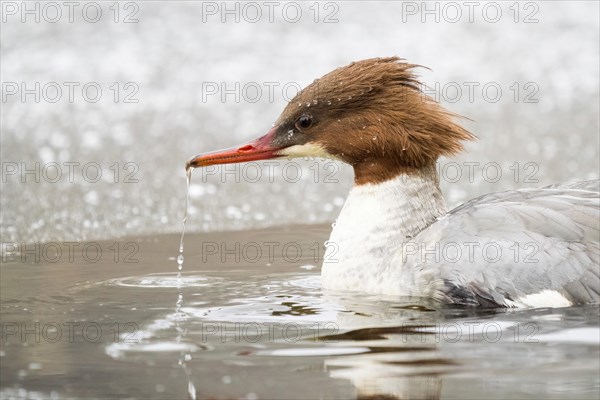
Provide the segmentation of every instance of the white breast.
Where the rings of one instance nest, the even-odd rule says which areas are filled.
[[[424,285],[417,282],[420,278],[415,271],[403,270],[401,264],[390,263],[390,259],[395,249],[401,248],[402,242],[411,238],[441,215],[446,212],[444,202],[437,183],[437,177],[433,174],[403,175],[379,184],[368,184],[356,186],[352,189],[336,222],[329,240],[326,244],[326,250],[322,272],[323,288],[340,290],[355,290],[373,293],[400,295],[422,295],[420,287]]]

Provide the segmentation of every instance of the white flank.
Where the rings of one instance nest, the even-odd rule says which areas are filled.
[[[572,306],[573,303],[557,291],[553,290],[545,289],[538,293],[532,294],[519,298],[515,302],[517,306],[534,307],[565,307]]]

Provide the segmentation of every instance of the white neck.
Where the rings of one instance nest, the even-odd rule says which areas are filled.
[[[340,290],[356,290],[373,293],[416,295],[408,286],[405,294],[401,289],[402,282],[392,282],[391,276],[397,276],[401,265],[390,265],[389,257],[393,250],[431,224],[438,217],[446,213],[446,207],[441,193],[435,167],[419,174],[403,175],[378,184],[367,184],[356,186],[351,190],[327,243],[322,272],[323,288]]]

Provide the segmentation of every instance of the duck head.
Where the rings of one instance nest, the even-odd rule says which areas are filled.
[[[264,136],[238,147],[198,155],[188,161],[186,168],[288,157],[320,157],[336,159],[350,164],[354,170],[356,184],[377,183],[385,181],[403,173],[417,172],[434,165],[438,157],[452,155],[462,150],[462,141],[473,140],[474,136],[454,122],[456,115],[447,111],[431,98],[423,93],[422,86],[414,72],[417,65],[407,63],[396,57],[361,60],[337,69],[316,80],[297,94],[285,108],[273,126]]]

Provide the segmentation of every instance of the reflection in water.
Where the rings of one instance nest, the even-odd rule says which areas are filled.
[[[319,313],[319,309],[317,308],[311,307],[307,305],[303,305],[295,302],[282,302],[281,305],[290,309],[282,311],[274,311],[270,314],[273,316],[278,316],[289,315],[296,316],[315,315]]]
[[[393,327],[364,328],[333,335],[329,335],[319,338],[323,341],[332,341],[370,343],[367,354],[350,357],[325,359],[324,363],[332,378],[342,378],[351,381],[357,390],[357,398],[371,399],[375,398],[396,399],[414,398],[439,399],[444,375],[456,370],[460,364],[441,355],[432,333],[420,331],[421,326],[391,326]]]
[[[430,315],[438,313],[435,309],[425,305],[371,302],[341,295],[328,294],[324,296],[313,276],[299,275],[260,278],[247,281],[238,281],[179,273],[174,283],[170,274],[131,277],[110,281],[110,285],[144,287],[148,289],[167,288],[177,284],[178,295],[174,314],[160,319],[173,321],[176,334],[175,343],[185,343],[187,338],[192,342],[205,344],[207,330],[214,334],[207,337],[213,347],[241,346],[246,348],[236,352],[238,357],[262,360],[293,359],[295,363],[304,358],[319,358],[326,371],[332,378],[343,378],[355,384],[359,396],[387,395],[392,396],[420,393],[430,398],[436,398],[441,382],[440,378],[424,379],[421,375],[437,375],[457,366],[454,362],[439,355],[435,343],[421,338],[435,335],[426,329],[434,327],[434,323],[420,324],[364,327],[371,324],[409,323],[411,318],[421,314]],[[220,293],[218,305],[205,307],[201,302],[184,305],[184,288],[200,287]],[[259,321],[269,332],[269,340],[253,343],[235,338],[231,343],[227,341],[237,328],[241,330],[251,324],[258,326]],[[193,399],[198,395],[191,366],[192,352],[183,347],[178,362],[188,379],[188,395]],[[150,333],[159,337],[163,335],[159,329]],[[159,326],[156,320],[148,326]],[[415,375],[414,380],[406,375]],[[426,382],[431,387],[426,391]],[[290,334],[291,326],[294,334]]]
[[[183,301],[183,294],[181,288],[181,271],[178,274],[178,283],[179,281],[178,290],[179,291],[175,309],[175,327],[177,334],[176,342],[181,343],[186,334],[186,330],[185,326],[181,326],[188,320],[186,313],[182,311]],[[178,361],[178,363],[184,371],[188,379],[188,394],[190,399],[195,400],[196,398],[196,389],[191,379],[192,371],[187,363],[193,358],[191,352],[182,352],[181,356]],[[182,237],[182,246],[183,244],[183,235]]]
[[[358,329],[339,334],[324,336],[320,337],[320,340],[326,341],[337,340],[335,341],[344,340],[356,341],[373,340],[385,340],[388,334],[430,334],[429,332],[419,332],[419,329],[424,326],[393,326],[391,327],[381,327]]]
[[[176,283],[178,295],[174,313],[156,319],[145,328],[148,341],[161,341],[168,333],[169,327],[160,321],[172,321],[176,334],[175,344],[203,344],[195,349],[185,346],[179,348],[178,364],[187,378],[189,398],[202,397],[211,393],[231,393],[231,397],[245,397],[240,388],[231,391],[232,372],[214,378],[221,387],[203,378],[203,392],[198,394],[197,379],[210,373],[203,365],[201,359],[216,351],[219,361],[228,363],[227,371],[234,367],[266,371],[258,374],[264,378],[269,365],[281,365],[269,373],[286,380],[291,372],[305,369],[307,364],[325,372],[331,378],[353,383],[356,398],[387,398],[392,399],[421,398],[438,399],[448,390],[461,393],[462,387],[447,383],[466,375],[480,376],[480,368],[491,360],[498,362],[499,353],[509,352],[513,363],[536,364],[510,347],[522,345],[532,332],[527,330],[531,317],[522,322],[507,317],[519,316],[517,312],[502,310],[480,310],[453,308],[441,308],[429,302],[423,303],[408,298],[404,303],[397,298],[385,299],[351,294],[322,292],[315,276],[304,273],[255,276],[238,279],[205,276],[198,272],[176,274],[137,276],[109,281],[109,285],[144,288],[151,290],[170,288]],[[195,299],[187,304],[183,301],[185,290],[199,289],[191,294]],[[199,358],[191,356],[198,349],[208,350]],[[562,318],[544,316],[544,321],[560,322]],[[154,358],[157,354],[148,351],[145,357]],[[252,395],[262,389],[253,389]]]
[[[202,332],[203,337],[209,325],[212,333],[218,329],[224,331],[214,335],[214,346],[228,346],[227,337],[237,329],[244,329],[240,322],[255,324],[260,321],[267,325],[273,340],[236,353],[239,357],[265,359],[280,358],[298,360],[306,357],[319,358],[331,378],[343,378],[353,383],[359,397],[388,396],[392,398],[438,398],[442,382],[442,375],[461,367],[459,363],[439,354],[434,321],[439,312],[430,305],[411,303],[406,304],[371,302],[341,295],[328,294],[324,296],[312,277],[297,275],[240,282],[196,276],[178,277],[178,297],[173,318],[177,335],[176,342],[180,344],[189,333],[193,341],[199,341],[198,332]],[[182,288],[203,285],[209,281],[211,289],[221,293],[218,305],[208,307],[184,305]],[[170,279],[155,280],[152,276],[124,278],[111,283],[126,286],[138,285],[171,287]],[[192,399],[197,395],[190,364],[192,357],[191,352],[182,352],[178,362],[188,378],[188,394]],[[295,340],[290,340],[288,330],[293,323],[294,332],[300,332]],[[237,339],[228,345],[249,344]],[[389,324],[395,325],[368,327],[373,324]],[[424,322],[419,324],[410,321],[416,318]],[[330,329],[323,329],[326,322],[330,323]],[[245,293],[247,297],[239,297],[239,293]]]

